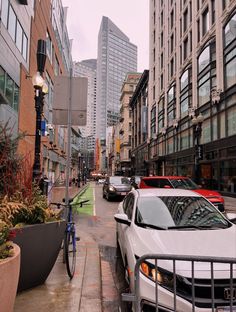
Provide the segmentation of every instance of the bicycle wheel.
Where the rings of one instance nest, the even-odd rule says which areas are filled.
[[[74,226],[72,225],[70,225],[70,229],[66,230],[64,244],[65,255],[65,259],[68,276],[72,279],[74,275],[75,271],[76,259],[76,242]]]

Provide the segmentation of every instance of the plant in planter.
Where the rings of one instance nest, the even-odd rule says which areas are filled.
[[[12,138],[11,132],[7,127],[0,124],[0,220],[4,221],[8,227],[15,229],[16,237],[12,240],[21,248],[21,258],[20,275],[18,287],[18,291],[30,288],[43,283],[49,274],[57,258],[64,235],[66,225],[66,221],[61,218],[61,210],[55,210],[48,208],[47,199],[41,192],[38,186],[32,182],[32,167],[29,157],[20,157],[17,153],[17,147],[20,137]]]
[[[4,311],[12,311],[13,309],[17,288],[19,278],[20,264],[20,248],[16,245],[9,241],[10,233],[10,229],[8,225],[4,222],[0,220],[0,295],[1,309]]]

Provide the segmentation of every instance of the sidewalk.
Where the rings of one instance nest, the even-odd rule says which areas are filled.
[[[97,243],[86,233],[81,231],[81,228],[79,232],[80,240],[78,243],[78,248],[75,274],[74,278],[70,281],[67,275],[65,265],[62,261],[62,252],[60,253],[52,271],[44,284],[29,290],[19,293],[16,298],[14,312],[39,312],[43,311],[52,312],[91,312],[102,312],[102,289],[101,266],[101,262],[100,255]],[[61,201],[65,196],[65,187],[55,187],[50,201]],[[81,188],[75,187],[70,187],[69,192],[71,198],[83,190],[83,185]]]

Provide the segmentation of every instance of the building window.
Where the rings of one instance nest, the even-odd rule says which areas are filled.
[[[228,23],[226,25],[224,29],[224,46],[225,44],[224,51],[225,72],[225,84],[226,88],[228,88],[234,85],[236,85],[236,31],[235,33],[236,25],[236,15],[232,16]]]
[[[16,35],[16,21],[17,21],[15,12],[14,11],[10,5],[9,10],[8,25],[8,29],[9,33],[15,43]]]
[[[170,51],[172,54],[174,47],[174,34],[172,34],[170,40]]]
[[[212,12],[211,16],[212,15],[211,17],[212,21],[211,19],[212,23],[212,26],[215,22],[215,0],[211,0],[211,14]]]
[[[183,16],[183,31],[184,33],[187,29],[188,25],[188,10],[186,9]]]
[[[216,64],[215,43],[213,42],[204,49],[201,53],[198,58],[198,105],[199,107],[205,104],[209,101],[210,101],[210,91],[216,84]]]
[[[155,100],[155,86],[153,86],[153,100]]]
[[[156,106],[154,106],[151,111],[151,134],[155,134],[156,132]]]
[[[18,86],[13,80],[4,70],[1,66],[0,69],[0,89],[1,93],[5,96],[8,101],[9,106],[10,106],[16,111],[18,111],[19,101],[19,88]]]
[[[236,84],[236,48],[234,48],[230,53],[226,55],[225,59],[226,63],[225,68],[226,88],[228,88]]]
[[[164,115],[165,111],[164,106],[164,97],[162,97],[158,104],[158,132],[161,132],[161,130],[164,126]]]
[[[190,24],[192,21],[192,3],[190,0],[189,5],[189,10],[190,20]]]
[[[47,55],[51,63],[52,63],[52,58],[53,48],[51,38],[48,32],[46,34],[46,45]]]
[[[3,0],[2,5],[2,7],[1,18],[4,25],[7,29],[12,39],[15,43],[18,49],[22,55],[25,60],[27,60],[28,43],[28,39],[11,5],[10,5],[8,0]]]
[[[183,45],[183,59],[185,60],[187,58],[188,54],[188,37],[184,40]]]
[[[186,116],[188,114],[188,110],[191,105],[191,87],[189,73],[189,69],[187,69],[182,75],[180,79],[180,87],[181,91],[180,96],[180,114],[182,118]]]
[[[132,131],[132,123],[129,123],[129,131]]]
[[[208,8],[203,12],[202,17],[202,36],[203,36],[208,32],[209,28],[209,13]]]
[[[170,76],[171,78],[174,74],[174,58],[172,58],[170,62]]]
[[[161,32],[160,42],[160,46],[163,47],[163,32]]]
[[[160,91],[163,90],[163,74],[161,74],[160,79]]]
[[[209,65],[210,61],[210,48],[208,45],[201,53],[198,59],[198,72],[200,73],[205,67]]]
[[[174,12],[172,9],[170,16],[170,29],[172,29],[174,24]]]
[[[7,0],[2,0],[2,4],[1,17],[2,22],[7,29],[8,14],[9,10],[9,1]]]
[[[169,90],[167,94],[167,102],[168,100],[167,107],[167,122],[168,126],[171,126],[174,118],[175,118],[175,88],[173,85]]]
[[[153,50],[153,61],[155,64],[155,47]]]
[[[197,42],[201,41],[200,40],[200,21],[198,18],[197,23]]]
[[[236,30],[235,32],[236,26],[236,14],[235,14],[226,25],[224,29],[224,37],[225,47],[229,45],[230,43],[236,39]]]
[[[162,28],[163,24],[163,12],[162,10],[160,17],[160,25]]]
[[[153,79],[155,82],[155,75],[156,77],[155,70],[155,66],[153,69]]]
[[[160,62],[160,67],[162,70],[163,66],[163,53],[161,53]]]
[[[22,40],[23,34],[23,30],[19,22],[20,21],[17,21],[17,25],[16,38],[16,45],[19,51],[22,51],[22,44],[23,44]]]

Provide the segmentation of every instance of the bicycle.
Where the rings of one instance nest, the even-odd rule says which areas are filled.
[[[58,203],[50,203],[51,205],[55,205],[59,209],[60,209],[62,205],[63,207],[68,208],[67,221],[67,222],[64,239],[63,250],[63,260],[66,264],[67,273],[71,280],[73,277],[75,272],[76,260],[76,241],[80,240],[76,236],[75,223],[73,222],[72,207],[72,206],[79,205],[81,208],[83,204],[84,204],[90,200],[84,200],[75,204],[71,204],[73,200],[74,199],[69,199],[69,200],[68,204]]]

